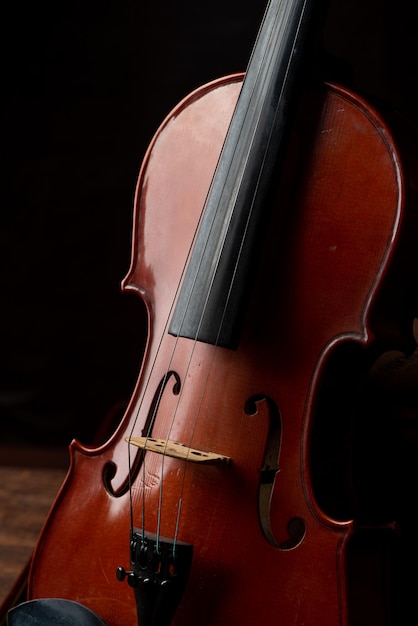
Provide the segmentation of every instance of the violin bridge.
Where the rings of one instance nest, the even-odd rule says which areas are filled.
[[[125,441],[142,449],[186,461],[191,462],[209,465],[213,465],[228,464],[231,459],[227,456],[212,452],[206,452],[191,448],[173,440],[165,439],[160,439],[148,437],[126,437]]]

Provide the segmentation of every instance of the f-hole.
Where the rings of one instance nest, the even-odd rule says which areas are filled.
[[[270,503],[276,475],[280,471],[278,466],[282,434],[282,426],[280,412],[275,402],[268,396],[258,394],[247,401],[245,410],[248,415],[254,415],[260,412],[267,412],[269,423],[269,428],[260,475],[258,498],[258,510],[260,526],[265,539],[274,547],[283,550],[289,550],[295,548],[302,540],[307,529],[302,519],[296,517],[289,520],[287,524],[288,539],[279,543],[273,534],[270,517]]]
[[[127,477],[118,490],[114,490],[111,482],[117,471],[117,467],[115,463],[109,462],[104,466],[103,473],[103,482],[106,489],[112,496],[119,497],[126,493],[129,489],[129,486],[135,481],[147,451],[139,448],[132,463],[130,476]],[[154,423],[162,397],[170,379],[174,378],[172,390],[173,395],[177,395],[180,393],[181,383],[179,375],[173,371],[169,371],[162,378],[154,394],[142,432],[142,437],[151,437]]]

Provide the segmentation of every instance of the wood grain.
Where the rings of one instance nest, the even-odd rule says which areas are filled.
[[[66,473],[63,468],[52,468],[0,467],[0,624],[2,624],[9,604],[13,601],[13,596],[19,595],[24,584],[24,573],[30,558],[38,536],[45,519]]]

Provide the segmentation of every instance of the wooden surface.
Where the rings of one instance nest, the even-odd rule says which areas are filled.
[[[2,624],[8,603],[13,602],[13,596],[18,594],[24,584],[24,578],[22,574],[29,561],[38,536],[42,526],[66,473],[65,469],[61,467],[49,468],[34,468],[10,466],[0,466],[0,624]]]

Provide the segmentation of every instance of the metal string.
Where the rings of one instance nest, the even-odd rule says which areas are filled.
[[[130,432],[130,436],[132,436],[141,410],[141,406],[153,372],[164,337],[167,331],[168,325],[180,288],[181,280],[180,280],[171,306],[169,315],[159,342],[154,363],[149,374],[148,380]],[[161,464],[161,473],[159,490],[158,507],[157,550],[160,534],[163,500],[164,464],[166,455],[163,452]],[[253,205],[256,194],[254,194],[247,220],[245,231],[235,265],[235,269],[227,297],[227,302],[229,301],[235,275],[240,261],[242,250],[251,216],[253,212]],[[212,347],[212,356],[207,368],[206,380],[201,392],[200,407],[202,403],[205,390],[207,387],[218,341],[221,332],[226,306],[225,306],[216,342]],[[275,34],[274,21],[273,21],[263,54],[262,61],[257,69],[257,75],[251,90],[254,92],[257,82],[257,78],[260,73],[260,69],[265,62],[271,45],[272,39]],[[131,527],[131,532],[133,528],[134,508],[132,495],[131,472],[131,462],[130,445],[128,445],[129,475],[130,511]],[[161,386],[151,419],[148,427],[146,437],[150,437],[151,435],[159,405],[165,385]],[[142,481],[142,532],[145,533],[145,457],[142,461],[143,480]],[[181,511],[184,496],[180,496],[178,504],[178,510],[174,534],[174,551],[179,530]],[[168,377],[181,333],[179,333],[175,341],[166,370],[165,377]],[[169,427],[167,441],[172,430],[175,418],[181,400],[182,390],[182,386],[179,394]],[[201,220],[201,217],[196,228],[193,239],[182,274],[181,278],[183,278],[198,231]],[[286,17],[291,9],[292,0],[287,1],[281,2],[277,8],[275,20],[280,21],[278,15],[284,3],[287,10]],[[225,228],[222,242],[216,263],[216,268],[219,264],[229,228]],[[190,368],[198,338],[194,338],[195,345],[192,349],[190,355],[187,365],[185,379]],[[185,459],[184,464],[181,492],[184,493],[184,487],[187,463]],[[243,124],[241,129],[248,124],[247,118],[254,114],[250,111],[246,111]],[[245,172],[245,161],[244,165],[241,169],[239,184],[234,187],[238,190]],[[210,292],[213,282],[213,278],[207,295],[205,304],[201,318],[203,318]],[[195,419],[191,440],[197,424],[197,417],[201,411],[198,410]],[[260,124],[260,112],[256,116],[255,127]],[[285,80],[287,82],[290,63],[289,61],[285,74]],[[216,214],[215,212],[209,232],[212,232]],[[251,145],[254,137],[256,128],[253,126],[252,138],[250,144]],[[228,224],[231,223],[233,212],[229,215]],[[270,66],[274,60],[271,56],[268,62]],[[301,21],[306,5],[306,0],[301,15]],[[182,322],[186,316],[187,306],[186,306]],[[263,23],[264,24],[269,7],[268,6]],[[146,453],[145,448],[142,452],[144,457]],[[263,165],[260,169],[260,176],[263,168]],[[211,237],[208,235],[207,243]],[[281,16],[282,21],[286,18]],[[248,151],[246,157],[248,161]],[[242,88],[244,89],[245,81]],[[282,92],[284,87],[283,82]],[[237,193],[236,191],[234,201]]]

